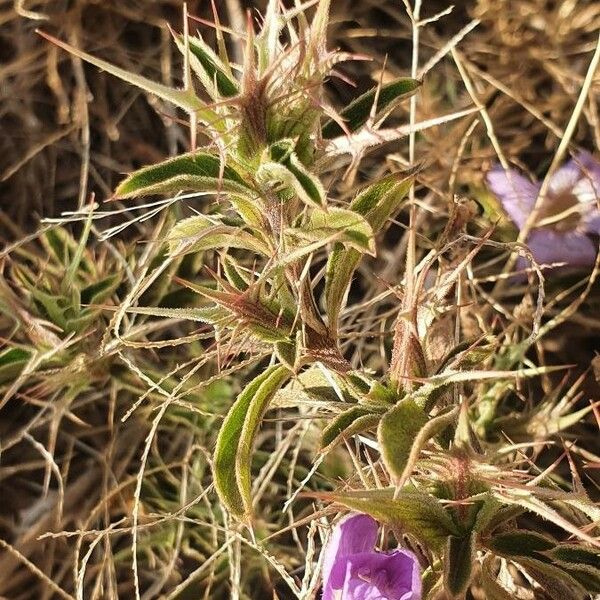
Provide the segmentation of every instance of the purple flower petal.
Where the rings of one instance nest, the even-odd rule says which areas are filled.
[[[600,235],[600,211],[596,210],[592,210],[587,214],[582,223],[582,227],[586,232],[591,234]]]
[[[420,600],[422,592],[419,563],[413,554],[405,550],[397,550],[389,553],[372,552],[356,554],[348,557],[346,565],[346,575],[341,597],[345,600]]]
[[[549,182],[549,196],[572,192],[582,175],[579,165],[573,160],[569,160],[552,175]]]
[[[351,555],[372,551],[377,540],[378,528],[377,522],[369,515],[353,513],[343,518],[335,527],[326,545],[323,564],[323,576],[324,584],[322,600],[336,600],[333,589],[343,589],[346,572],[346,558]]]
[[[581,151],[574,156],[574,160],[580,167],[583,172],[583,176],[594,179],[598,183],[600,183],[600,163],[588,151]]]
[[[547,229],[538,229],[532,231],[528,238],[527,243],[535,260],[540,264],[565,263],[565,266],[588,266],[593,264],[596,258],[597,248],[593,242],[584,234],[576,231],[560,233]]]
[[[519,228],[523,227],[535,203],[540,187],[540,183],[533,183],[513,169],[505,171],[500,167],[496,167],[487,174],[487,181],[489,186],[492,191],[498,198],[506,211]]]

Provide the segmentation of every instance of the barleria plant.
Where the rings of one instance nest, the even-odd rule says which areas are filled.
[[[81,599],[91,586],[86,564],[103,536],[130,535],[134,543],[120,546],[112,559],[133,564],[133,597],[319,598],[344,599],[543,598],[582,600],[600,592],[600,509],[591,499],[572,460],[572,481],[554,472],[578,448],[576,439],[564,443],[564,455],[553,464],[535,463],[543,448],[558,447],[572,426],[598,412],[596,404],[580,405],[582,379],[547,388],[564,366],[537,365],[534,351],[574,307],[555,297],[550,313],[544,300],[544,273],[522,239],[512,242],[508,215],[484,191],[476,194],[479,205],[457,195],[444,204],[440,223],[428,230],[415,215],[422,209],[416,191],[427,161],[415,162],[416,133],[486,109],[483,105],[416,123],[415,108],[422,82],[415,67],[411,77],[391,78],[383,71],[372,87],[342,107],[330,99],[327,86],[348,61],[366,60],[364,56],[327,47],[330,0],[294,4],[291,9],[271,0],[263,16],[248,14],[245,32],[224,28],[215,9],[216,49],[190,31],[187,12],[183,33],[171,32],[183,60],[183,88],[169,87],[103,61],[42,32],[45,38],[79,58],[176,107],[189,123],[192,150],[130,173],[116,188],[112,200],[125,208],[103,211],[92,203],[72,217],[84,227],[78,240],[53,222],[38,240],[49,258],[43,266],[38,250],[22,245],[11,256],[22,256],[0,288],[1,307],[19,332],[0,355],[0,377],[8,398],[22,391],[56,405],[46,455],[50,478],[60,419],[81,420],[70,408],[82,392],[111,381],[113,402],[127,403],[124,422],[134,413],[144,435],[120,521],[104,520],[102,535],[83,552],[83,538],[78,542],[75,593]],[[511,322],[486,283],[491,255],[519,255],[526,278],[506,271],[497,285],[523,286],[518,318]],[[104,246],[112,251],[89,250],[92,229],[100,247],[125,226],[99,233],[95,223],[133,213],[129,225],[159,214],[146,248]],[[408,137],[410,150],[404,171],[391,161],[376,170],[360,171],[365,157]],[[405,227],[405,249],[401,278],[369,277]],[[366,520],[368,544],[352,534],[352,519],[336,522],[334,514],[344,509],[368,515],[381,525],[383,551],[373,550],[377,526]],[[190,442],[184,459],[162,448],[158,432],[171,426]],[[201,563],[186,580],[170,581],[173,565],[183,558]],[[410,561],[417,573],[409,583],[393,571],[392,560]],[[120,496],[106,483],[107,499],[99,499],[92,513],[98,515]],[[164,363],[141,356],[146,349],[170,352]],[[525,388],[543,390],[537,403],[522,402]],[[131,199],[159,195],[169,199],[136,206]],[[139,566],[170,565],[154,579]],[[235,64],[228,53],[237,42],[243,64]],[[290,535],[296,556],[280,540]],[[265,571],[274,583],[266,592],[263,586]]]

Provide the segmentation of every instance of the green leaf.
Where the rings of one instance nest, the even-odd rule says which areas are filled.
[[[236,459],[236,476],[246,514],[250,515],[252,511],[251,484],[251,468],[252,452],[257,431],[270,402],[274,395],[291,375],[288,367],[280,366],[275,368],[269,376],[257,390],[250,403],[244,421],[243,427],[241,431]]]
[[[255,436],[266,408],[276,392],[290,375],[286,367],[272,366],[246,386],[238,397],[226,416],[221,427],[218,435],[214,457],[214,475],[215,485],[221,501],[230,513],[237,517],[249,516],[252,508],[250,472],[251,454]]]
[[[226,225],[215,219],[202,215],[196,215],[178,222],[170,231],[167,237],[170,255],[179,255],[220,248],[241,248],[268,255],[268,249],[265,244],[247,232],[239,228]]]
[[[22,348],[15,347],[13,348],[9,348],[1,352],[0,353],[0,384],[11,379],[17,375],[29,360],[31,357],[31,352]]]
[[[408,463],[414,440],[428,421],[427,416],[411,397],[406,397],[385,414],[380,422],[378,430],[378,440],[383,460],[389,473],[396,479],[401,478]]]
[[[306,240],[310,242],[334,240],[347,247],[353,248],[363,253],[375,254],[375,246],[372,228],[366,220],[360,215],[347,209],[335,208],[330,208],[326,211],[319,209],[312,212],[307,222],[301,227],[286,230],[286,234],[292,237]]]
[[[344,440],[352,436],[369,428],[375,427],[381,418],[381,413],[374,412],[372,408],[356,405],[344,411],[336,417],[332,423],[326,427],[322,434],[321,441],[321,451],[326,452],[330,450]]]
[[[149,307],[131,307],[127,309],[127,313],[140,314],[167,318],[188,320],[213,325],[220,324],[230,319],[230,313],[226,310],[217,306],[209,306],[211,307],[193,308],[171,308]]]
[[[347,130],[351,132],[355,131],[367,122],[377,95],[376,115],[394,106],[397,102],[410,96],[419,88],[422,82],[409,78],[401,78],[380,87],[378,93],[378,87],[373,88],[351,102],[340,114],[345,123]],[[330,120],[322,127],[322,135],[326,140],[345,134],[342,128],[335,120]]]
[[[329,326],[332,331],[337,332],[338,327],[339,315],[342,309],[346,304],[352,278],[361,258],[361,253],[354,249],[346,249],[341,243],[336,243],[328,259],[326,270],[326,288],[325,293],[326,299],[327,315]]]
[[[519,557],[518,562],[537,583],[542,586],[548,595],[554,600],[582,600],[589,597],[585,589],[578,583],[576,579],[559,567],[528,557]]]
[[[588,565],[593,567],[600,568],[600,550],[598,549],[594,550],[574,545],[561,544],[543,553],[547,556],[556,561],[560,561],[564,563],[572,563],[580,565]]]
[[[221,97],[233,97],[237,95],[239,91],[238,82],[228,73],[227,69],[212,49],[200,38],[190,36],[188,40],[190,56],[190,65],[194,72],[198,77],[206,90],[211,96],[215,100]],[[178,35],[174,38],[181,53],[185,53],[185,45],[183,37]]]
[[[176,193],[184,191],[201,192],[234,192],[247,194],[250,190],[246,187],[242,178],[234,169],[226,165],[222,168],[220,158],[209,153],[201,151],[195,151],[165,161],[155,165],[151,165],[134,172],[121,182],[115,191],[115,195],[122,198],[161,193]]]
[[[137,74],[133,73],[86,53],[48,34],[38,30],[39,34],[56,45],[77,57],[113,75],[122,80],[173,104],[185,110],[189,113],[194,114],[201,120],[216,127],[219,121],[218,115],[213,111],[207,108],[203,102],[190,90],[180,90],[155,82]]]
[[[367,490],[334,494],[321,494],[317,496],[330,500],[353,510],[369,514],[382,523],[399,526],[400,528],[413,535],[429,548],[435,551],[443,547],[449,535],[460,535],[449,514],[434,496],[418,492],[400,492],[397,498],[393,498],[393,490],[386,490]]]
[[[473,532],[463,537],[450,536],[447,541],[444,565],[444,583],[447,591],[454,597],[463,597],[471,581],[473,564],[475,563],[475,537]]]
[[[121,281],[121,275],[118,273],[86,286],[81,291],[81,304],[92,304],[101,302],[110,296],[118,286]]]
[[[564,569],[580,583],[590,592],[595,593],[600,593],[600,550],[596,549],[590,549],[579,546],[565,544],[561,544],[550,550],[543,552],[544,556],[548,557],[558,566]]]
[[[387,221],[393,215],[397,213],[406,197],[415,177],[410,173],[398,172],[389,175],[363,189],[351,203],[350,208],[359,214],[363,215],[370,224],[374,231],[378,231]]]
[[[521,530],[511,532],[494,534],[490,539],[487,544],[490,549],[496,553],[506,556],[527,556],[534,557],[541,552],[551,550],[556,546],[556,542],[540,534],[530,531]]]
[[[278,162],[266,162],[260,165],[257,171],[256,176],[257,181],[264,185],[276,186],[281,184],[295,193],[301,201],[310,206],[320,208],[324,203],[325,195],[325,191],[319,179],[310,173],[304,168],[296,157],[294,160],[289,159],[285,165]]]
[[[386,223],[388,219],[398,211],[413,181],[413,177],[404,173],[394,173],[369,186],[359,193],[350,206],[351,210],[363,216],[372,228],[373,232],[377,232]],[[326,272],[326,288],[325,292],[327,313],[330,327],[333,332],[337,332],[339,315],[346,302],[348,293],[354,272],[359,263],[361,256],[357,250],[350,248],[346,248],[341,244],[336,244],[328,260]]]

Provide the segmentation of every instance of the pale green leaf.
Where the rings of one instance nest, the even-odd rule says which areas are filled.
[[[120,79],[173,104],[185,110],[189,113],[196,115],[199,120],[218,128],[220,117],[213,111],[207,108],[203,102],[190,90],[180,90],[155,82],[140,75],[128,71],[80,50],[48,34],[38,30],[39,34],[56,45],[77,57],[115,76]]]
[[[393,498],[393,490],[386,490],[366,490],[334,494],[321,494],[320,497],[331,500],[353,510],[369,514],[382,523],[399,526],[400,528],[413,535],[432,550],[439,550],[446,542],[449,535],[460,535],[449,514],[435,497],[419,492],[400,492],[397,498]]]
[[[265,244],[249,233],[238,228],[226,225],[216,219],[202,215],[196,215],[178,222],[169,232],[167,239],[170,254],[179,255],[220,248],[241,248],[264,254],[268,254],[268,249]]]
[[[406,397],[384,415],[380,422],[378,429],[378,441],[384,462],[389,473],[396,479],[400,479],[404,473],[415,439],[428,420],[427,416],[411,397]]]
[[[318,209],[312,211],[308,220],[303,226],[287,230],[286,233],[289,237],[313,242],[334,240],[346,247],[353,248],[363,253],[375,254],[375,246],[372,228],[362,216],[350,210],[338,208],[330,208],[326,211]]]

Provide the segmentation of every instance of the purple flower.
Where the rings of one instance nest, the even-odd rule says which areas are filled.
[[[413,553],[403,549],[387,552],[379,552],[374,549],[378,534],[378,523],[368,515],[355,513],[345,517],[336,526],[324,550],[323,577],[324,581],[322,600],[421,600],[421,581],[419,563]]]
[[[580,152],[557,171],[550,179],[549,188],[540,210],[538,220],[528,235],[527,243],[535,260],[540,264],[565,263],[565,266],[581,267],[593,264],[597,253],[597,244],[588,236],[600,234],[600,164],[588,152]],[[488,184],[518,228],[522,229],[532,211],[541,186],[540,182],[532,182],[514,170],[505,171],[500,167],[496,167],[487,174]],[[520,257],[517,267],[521,269],[529,265],[529,261]]]

